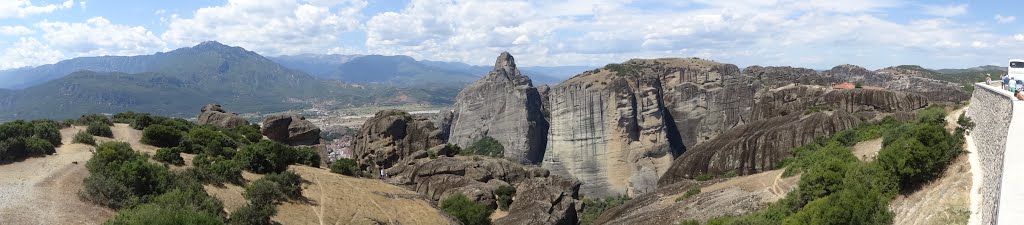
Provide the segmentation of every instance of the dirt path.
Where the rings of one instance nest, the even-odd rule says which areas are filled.
[[[20,162],[0,166],[0,220],[2,224],[101,224],[115,213],[111,210],[79,200],[77,194],[82,186],[82,180],[89,175],[84,163],[92,156],[92,146],[80,144],[71,144],[72,136],[85,127],[72,127],[60,130],[63,145],[56,149],[56,154],[40,158],[30,158]]]
[[[869,140],[858,143],[853,146],[853,154],[859,159],[863,161],[873,161],[875,157],[876,157],[882,146],[882,138],[878,138]]]

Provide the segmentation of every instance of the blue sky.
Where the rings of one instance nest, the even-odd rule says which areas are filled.
[[[713,0],[667,1],[637,0],[487,1],[416,0],[394,1],[337,0],[201,0],[177,1],[66,0],[5,0],[0,3],[0,69],[46,64],[69,58],[89,56],[150,54],[194,45],[206,40],[214,40],[271,56],[309,53],[318,54],[360,54],[409,55],[419,59],[453,61],[482,65],[491,64],[500,51],[510,51],[523,66],[600,65],[636,58],[678,57],[698,57],[745,66],[755,65],[774,66],[781,65],[825,69],[841,64],[856,64],[872,69],[904,64],[916,64],[931,68],[960,68],[991,64],[1002,65],[1010,58],[1024,58],[1024,31],[1021,4],[1001,1],[765,0],[717,1]]]

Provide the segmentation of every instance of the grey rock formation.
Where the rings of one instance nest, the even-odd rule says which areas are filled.
[[[751,119],[755,121],[793,114],[801,114],[808,110],[825,111],[840,110],[855,114],[863,112],[877,112],[886,113],[907,112],[922,108],[928,105],[928,101],[924,96],[912,93],[865,89],[839,90],[819,86],[797,85],[793,85],[775,89],[761,94],[751,112]]]
[[[276,141],[291,145],[314,145],[319,144],[320,136],[320,129],[311,122],[307,121],[302,115],[273,115],[264,119],[261,130],[261,133],[270,139]]]
[[[530,178],[516,186],[517,191],[515,200],[509,208],[509,214],[494,221],[494,224],[499,225],[537,224],[542,225],[569,225],[578,224],[581,207],[578,195],[579,182],[570,178],[564,178],[559,176]]]
[[[440,129],[442,139],[446,142],[448,141],[451,131],[451,123],[454,118],[454,114],[452,110],[444,109],[439,111],[434,120],[434,125]]]
[[[249,122],[235,113],[229,113],[222,109],[221,105],[215,104],[206,104],[201,110],[200,114],[197,116],[198,120],[198,124],[202,125],[209,124],[221,128],[232,129],[249,124]]]
[[[444,143],[441,132],[433,123],[426,118],[411,115],[406,112],[398,110],[385,110],[376,113],[374,117],[366,121],[353,140],[352,149],[354,159],[371,173],[381,168],[389,168],[393,165],[402,161],[417,151],[424,151]]]
[[[866,86],[871,86],[880,87],[886,90],[896,91],[911,92],[921,94],[931,101],[951,102],[956,103],[968,100],[970,98],[970,94],[964,91],[961,86],[955,83],[927,78],[928,73],[920,70],[896,67],[892,67],[881,69],[877,71],[871,71],[861,67],[853,65],[840,65],[822,73],[825,78],[835,83],[848,82],[860,83]]]
[[[622,64],[615,64],[579,75],[551,88],[549,95],[551,124],[548,147],[542,166],[557,175],[575,177],[582,182],[581,192],[588,196],[610,196],[626,194],[633,195],[653,190],[656,186],[657,180],[666,170],[675,156],[711,137],[746,120],[752,105],[756,82],[740,74],[737,66],[696,59],[668,59],[638,60],[634,59]]]
[[[449,143],[456,144],[462,147],[467,147],[483,137],[488,136],[492,137],[504,146],[504,157],[515,162],[529,164],[538,164],[543,157],[547,135],[548,123],[543,116],[542,110],[543,104],[540,95],[528,77],[520,74],[511,55],[506,52],[497,57],[494,69],[487,75],[461,91],[457,97],[450,129]]]

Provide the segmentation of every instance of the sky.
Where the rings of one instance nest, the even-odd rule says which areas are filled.
[[[192,46],[209,39],[269,56],[304,54],[361,54],[408,55],[421,60],[451,61],[488,66],[502,50],[512,53],[520,66],[604,65],[634,58],[696,57],[740,65],[787,66],[826,69],[842,64],[853,64],[875,69],[896,65],[911,64],[932,68],[964,68],[983,65],[1005,65],[1010,58],[1024,58],[1024,11],[1020,2],[1008,1],[798,0],[684,0],[664,1],[642,0],[538,0],[534,1],[384,0],[192,0],[168,1],[105,0],[0,0],[0,69],[42,65],[77,57],[112,55],[144,55]]]

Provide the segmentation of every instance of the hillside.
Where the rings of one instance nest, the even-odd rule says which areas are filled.
[[[398,85],[403,86],[436,84],[453,85],[460,87],[478,78],[476,75],[463,71],[448,70],[425,65],[408,56],[386,56],[378,55],[356,56],[328,55],[301,55],[297,56],[286,56],[271,58],[287,67],[305,72],[322,79],[338,80],[350,83]]]
[[[295,109],[327,101],[327,107],[346,107],[356,105],[403,104],[410,103],[433,104],[446,104],[451,102],[454,90],[433,87],[397,88],[386,86],[356,86],[321,80],[300,71],[289,69],[253,52],[237,47],[231,47],[215,42],[205,42],[196,46],[148,56],[124,57],[103,57],[69,60],[73,62],[94,60],[93,64],[76,68],[91,68],[102,63],[94,61],[104,59],[115,65],[134,62],[139,63],[134,67],[109,66],[101,71],[124,69],[129,72],[98,72],[86,71],[74,72],[67,76],[21,90],[0,91],[0,120],[43,118],[67,118],[86,113],[110,113],[131,110],[170,116],[190,117],[195,114],[194,106],[212,102],[236,105],[239,112],[271,112]],[[138,70],[147,71],[142,73],[130,73]],[[56,64],[69,65],[70,61]],[[75,70],[69,66],[62,70]]]

